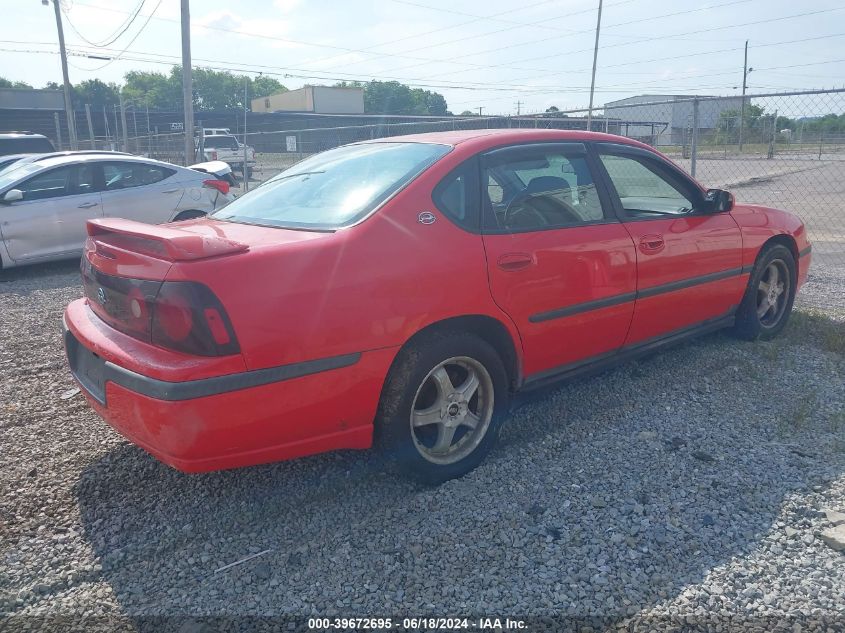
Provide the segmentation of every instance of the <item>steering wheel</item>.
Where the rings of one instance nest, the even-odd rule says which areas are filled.
[[[549,210],[551,213],[565,215],[570,222],[578,223],[582,220],[573,206],[553,196],[545,196],[539,197],[535,194],[529,193],[523,190],[512,197],[505,209],[502,220],[503,226],[510,226],[510,218],[518,213],[522,213],[529,212],[533,217],[537,219],[536,226],[548,226],[552,224],[543,212],[532,205],[526,204],[529,200],[532,200],[556,207]]]

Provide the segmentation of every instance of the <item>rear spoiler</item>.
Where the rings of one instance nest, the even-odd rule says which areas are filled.
[[[110,246],[173,261],[191,261],[248,251],[248,245],[214,235],[207,235],[188,230],[159,225],[154,225],[123,219],[96,219],[87,221],[87,231],[90,239],[97,245]]]

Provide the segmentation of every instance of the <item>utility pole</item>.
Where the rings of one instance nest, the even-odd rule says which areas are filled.
[[[183,93],[185,148],[185,166],[189,165],[194,162],[195,150],[193,138],[194,127],[193,120],[192,87],[191,54],[190,45],[190,17],[189,0],[181,0],[181,27],[182,49],[182,83]]]
[[[602,8],[602,0],[599,0],[597,23],[595,37],[594,53],[589,103],[587,126],[588,132],[591,128],[595,82],[597,63],[597,58],[599,42]]]
[[[60,0],[53,0],[58,36],[62,69],[64,98],[68,129],[69,142],[72,150],[78,150],[73,109],[71,98],[71,93],[64,36],[61,15]],[[43,1],[43,5],[48,3]]]
[[[122,93],[123,92],[119,92],[119,98],[120,118],[122,127],[123,147],[123,152],[129,152],[128,133],[125,109]]]
[[[244,192],[247,192],[249,188],[249,170],[247,160],[247,116],[248,110],[247,106],[248,90],[248,76],[244,74],[244,107],[243,154],[243,158],[242,171],[244,187]]]
[[[480,117],[482,114],[483,106],[480,106],[476,109],[478,109],[478,113]]]
[[[515,103],[517,110],[517,116],[520,116],[521,114],[521,104],[522,104],[521,100],[519,100]]]
[[[745,98],[747,86],[747,76],[754,68],[748,68],[748,40],[746,40],[744,50],[744,63],[742,89],[741,108],[739,127],[739,139],[738,137],[739,152],[742,152],[743,146],[743,130],[744,126]]]

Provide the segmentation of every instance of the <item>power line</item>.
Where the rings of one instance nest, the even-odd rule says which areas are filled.
[[[93,69],[85,69],[89,72],[93,72],[98,71],[108,66],[122,57],[134,43],[149,24],[151,20],[162,4],[163,0],[158,0],[158,2],[141,27],[132,38],[123,50],[105,63]]]
[[[720,4],[688,9],[672,13],[668,13],[658,16],[653,16],[635,19],[624,22],[607,25],[604,30],[612,28],[634,24],[681,15],[727,6],[746,3],[750,2],[755,0],[729,0]],[[595,32],[594,26],[593,28],[577,30],[569,30],[567,34],[554,36],[537,40],[516,43],[484,50],[473,53],[467,53],[468,57],[494,52],[555,40],[579,34],[591,34]],[[613,46],[635,44],[644,41],[649,41],[653,39],[663,39],[661,38],[641,38],[634,42],[629,42],[606,46],[602,48]],[[440,46],[453,43],[458,43],[478,36],[469,36],[467,37],[437,44],[432,46]],[[420,64],[390,68],[385,72],[391,72],[419,66]],[[502,30],[489,32],[486,35],[502,32],[510,29],[500,29]],[[414,52],[422,49],[410,49],[402,52],[403,53]],[[616,6],[627,3],[623,1],[612,5],[608,5],[608,7]],[[547,55],[541,57],[532,59],[547,59]],[[500,67],[505,67],[507,64],[501,64]],[[590,48],[585,50],[591,51],[594,49]],[[587,11],[594,12],[592,8]],[[685,33],[681,35],[692,34],[690,33]],[[583,13],[583,11],[576,13]]]
[[[636,42],[611,44],[604,47],[604,49],[643,43],[649,41],[662,40],[668,37],[674,37],[698,33],[703,33],[756,25],[826,13],[845,9],[845,6],[832,8],[760,20],[738,24],[733,24],[725,26],[720,26],[674,34],[667,36],[655,36]],[[556,53],[556,57],[592,51],[592,48],[567,51]],[[423,77],[422,79],[432,79],[466,71],[461,70],[444,73],[440,73]],[[519,63],[547,59],[546,55],[513,61],[508,63]],[[690,55],[672,56],[663,59],[670,59],[688,56],[698,56],[703,53],[695,53]],[[505,67],[505,64],[493,64],[487,68],[496,68]],[[385,72],[391,72],[399,69],[395,68]],[[539,42],[544,40],[536,40]]]
[[[136,8],[122,24],[110,35],[105,38],[102,43],[97,43],[90,40],[84,36],[71,20],[70,15],[70,10],[64,10],[65,16],[69,25],[75,34],[88,44],[97,47],[102,47],[109,46],[119,39],[128,29],[139,15],[146,1],[147,0],[140,0]]]

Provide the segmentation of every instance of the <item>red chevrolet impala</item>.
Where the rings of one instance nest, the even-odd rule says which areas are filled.
[[[810,265],[810,245],[802,222],[788,212],[736,203],[729,192],[704,189],[660,153],[635,141],[606,134],[544,130],[481,130],[389,138],[345,146],[308,158],[207,218],[160,227],[117,219],[90,222],[82,270],[85,295],[65,310],[65,343],[70,367],[92,407],[115,429],[165,463],[184,471],[207,471],[282,460],[334,449],[380,447],[409,473],[432,483],[461,475],[476,466],[493,445],[514,393],[617,362],[696,334],[728,327],[745,339],[770,338],[782,330]]]

